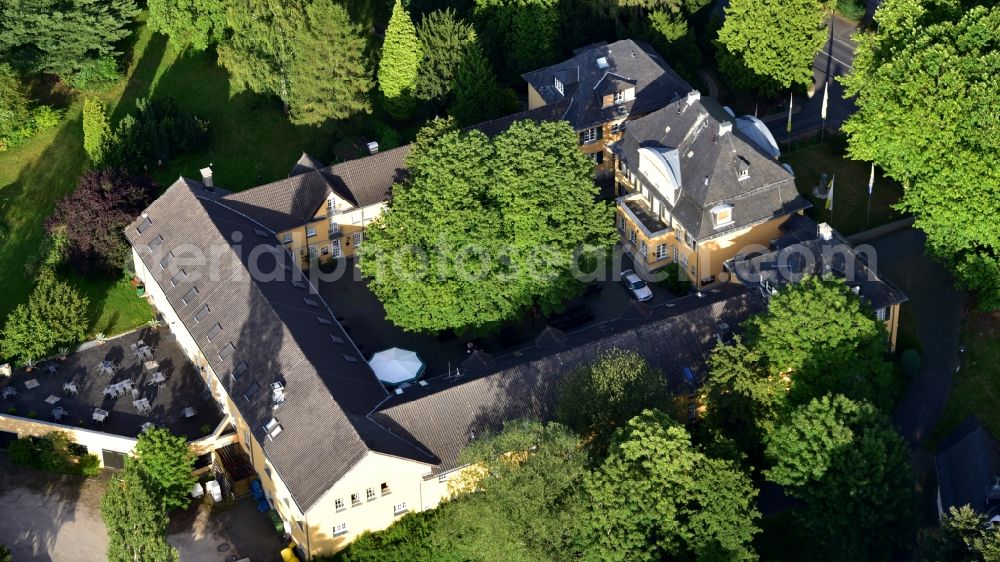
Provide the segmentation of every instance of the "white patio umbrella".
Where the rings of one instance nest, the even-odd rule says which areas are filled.
[[[419,357],[415,352],[394,347],[374,354],[369,363],[379,380],[387,384],[396,385],[416,379],[423,373],[425,366]]]

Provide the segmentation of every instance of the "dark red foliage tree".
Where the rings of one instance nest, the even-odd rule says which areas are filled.
[[[125,228],[152,200],[156,192],[156,185],[147,177],[130,176],[119,170],[88,171],[80,180],[75,190],[61,199],[57,204],[54,212],[46,222],[46,230],[51,234],[60,227],[65,227],[69,245],[69,261],[74,268],[81,272],[100,270],[111,272],[121,271],[127,267],[129,255],[128,245],[123,232]]]

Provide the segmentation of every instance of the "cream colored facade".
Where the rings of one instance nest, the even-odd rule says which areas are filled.
[[[316,210],[311,221],[305,225],[277,233],[278,238],[299,261],[300,265],[304,267],[310,259],[318,259],[324,261],[341,257],[353,257],[363,240],[365,229],[380,216],[385,206],[384,202],[358,208],[332,192],[325,205]]]
[[[433,475],[431,465],[371,451],[306,511],[296,504],[278,472],[274,470],[258,440],[189,333],[168,302],[155,277],[150,274],[138,254],[133,250],[136,273],[144,282],[151,302],[166,320],[186,355],[197,365],[201,366],[213,395],[227,417],[222,424],[231,423],[236,431],[235,437],[249,457],[270,503],[283,520],[286,531],[309,557],[339,551],[359,534],[367,530],[378,530],[386,528],[407,512],[435,508],[448,494],[447,475]],[[352,494],[359,502],[352,501]]]

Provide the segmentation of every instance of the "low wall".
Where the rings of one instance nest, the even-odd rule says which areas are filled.
[[[914,217],[907,217],[863,231],[859,232],[847,237],[847,240],[853,245],[864,243],[879,238],[888,234],[912,227],[914,223]]]

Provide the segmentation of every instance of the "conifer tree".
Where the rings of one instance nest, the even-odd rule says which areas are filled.
[[[415,89],[421,61],[423,56],[423,48],[409,13],[403,6],[401,0],[396,0],[386,32],[378,72],[379,87],[385,101],[385,107],[395,118],[404,119],[411,116],[416,106]]]
[[[84,148],[94,166],[99,168],[104,162],[105,155],[112,140],[112,133],[106,112],[103,104],[98,98],[90,98],[84,101],[82,122],[83,126]]]

